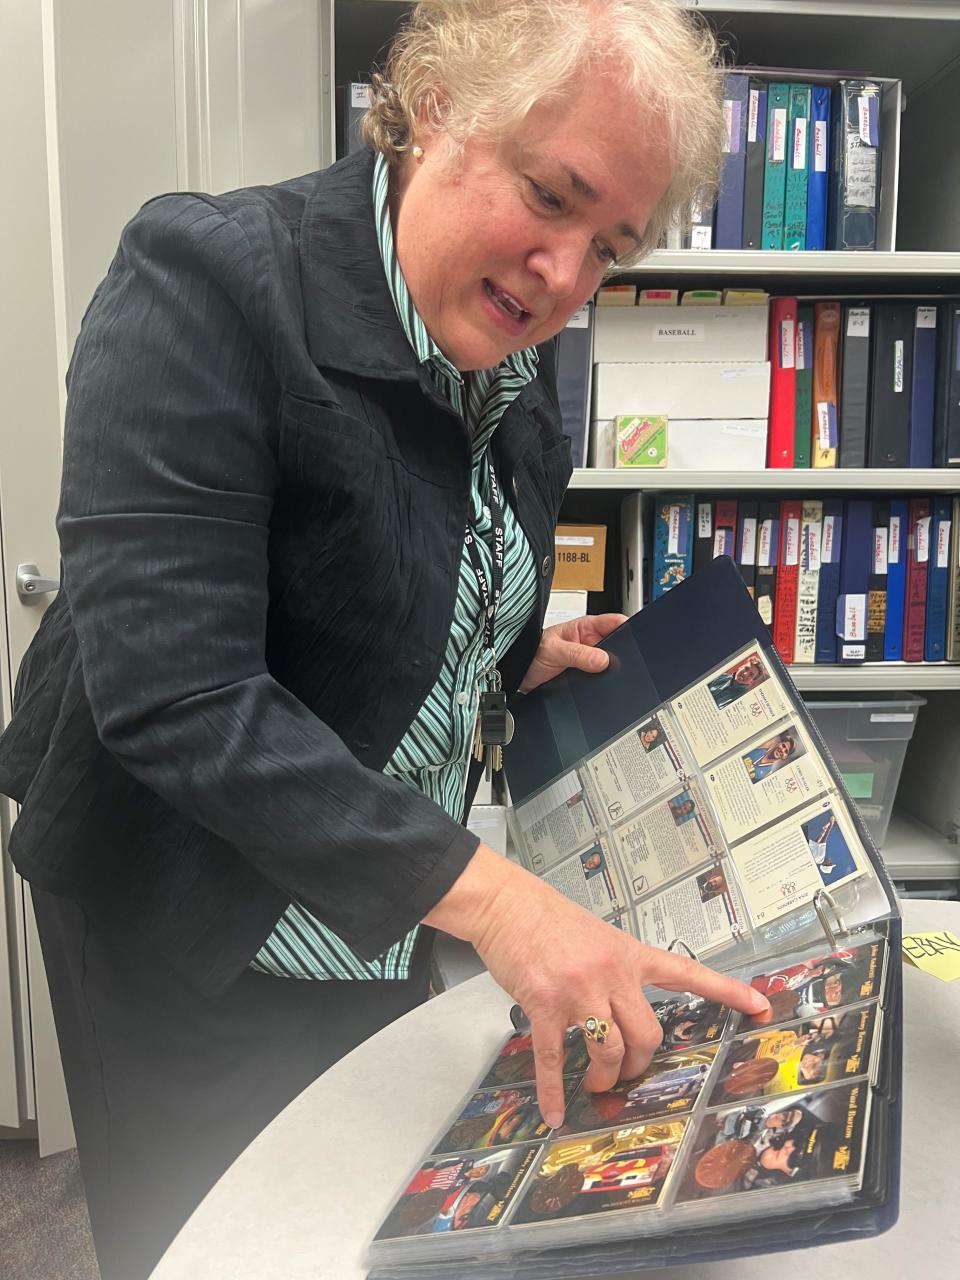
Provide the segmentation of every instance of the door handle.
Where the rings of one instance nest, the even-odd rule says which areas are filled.
[[[58,590],[60,586],[60,578],[48,578],[40,576],[37,564],[21,564],[17,566],[16,580],[18,596],[25,603],[29,603],[40,595]]]

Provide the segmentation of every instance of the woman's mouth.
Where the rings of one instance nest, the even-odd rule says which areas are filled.
[[[531,318],[531,313],[525,309],[521,301],[509,293],[493,284],[489,279],[484,278],[482,283],[486,295],[496,312],[506,320],[513,332],[520,332]]]

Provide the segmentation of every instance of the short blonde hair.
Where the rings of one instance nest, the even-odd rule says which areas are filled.
[[[670,0],[420,0],[393,44],[383,71],[373,76],[372,104],[361,125],[365,142],[397,166],[410,147],[413,121],[424,118],[445,129],[459,148],[474,133],[502,139],[518,127],[535,104],[563,99],[581,76],[608,67],[623,78],[644,117],[663,129],[672,166],[671,184],[649,220],[640,249],[616,265],[623,268],[656,246],[669,224],[689,225],[690,202],[711,205],[718,189],[723,141],[722,76],[715,38],[707,25]]]

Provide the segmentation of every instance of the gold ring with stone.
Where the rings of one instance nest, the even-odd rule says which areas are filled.
[[[586,1018],[582,1024],[582,1030],[585,1038],[598,1044],[604,1044],[610,1032],[610,1025],[608,1021],[591,1016]]]

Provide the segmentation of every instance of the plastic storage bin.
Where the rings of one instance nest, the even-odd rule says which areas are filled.
[[[908,743],[913,735],[918,713],[927,700],[911,693],[896,696],[854,700],[840,696],[804,700],[837,764],[849,793],[859,808],[878,847],[883,849]]]

